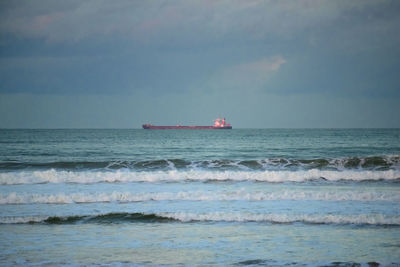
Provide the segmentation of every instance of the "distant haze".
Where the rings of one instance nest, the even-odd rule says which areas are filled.
[[[0,4],[0,128],[139,128],[144,123],[171,125],[211,125],[216,117],[223,116],[234,128],[317,127],[400,127],[400,1],[381,0],[271,1],[250,0],[246,1],[124,1],[89,0],[85,1],[20,1],[2,0]]]

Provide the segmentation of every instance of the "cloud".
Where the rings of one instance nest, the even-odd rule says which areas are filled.
[[[275,56],[267,58],[263,58],[253,61],[240,63],[235,65],[226,67],[221,69],[211,78],[210,85],[214,88],[220,90],[250,90],[259,89],[265,86],[270,76],[277,72],[281,66],[287,62],[283,57],[279,56]]]
[[[343,30],[350,29],[354,26],[360,31],[357,25],[363,25],[367,18],[370,26],[365,28],[360,32],[373,33],[378,33],[381,28],[375,26],[374,21],[386,27],[386,31],[392,32],[396,26],[391,24],[399,5],[393,4],[389,1],[311,1],[307,0],[299,1],[252,0],[244,1],[235,0],[207,1],[188,1],[184,0],[164,1],[134,1],[124,0],[113,2],[104,0],[72,1],[40,1],[40,3],[28,1],[11,1],[7,0],[2,2],[0,10],[0,32],[30,38],[42,38],[50,42],[78,42],[93,38],[99,38],[107,36],[115,36],[146,44],[153,43],[167,45],[180,45],[213,42],[229,39],[238,41],[243,38],[257,40],[279,38],[291,39],[305,33],[317,35],[327,27],[345,23]],[[392,14],[383,16],[379,13]],[[354,21],[354,14],[358,15]]]
[[[357,91],[365,82],[365,77],[371,77],[368,89],[377,91],[382,83],[393,91],[399,79],[394,73],[399,69],[399,61],[389,60],[400,55],[400,1],[353,0],[349,1],[303,0],[299,1],[251,0],[188,1],[184,0],[137,1],[123,0],[114,2],[106,0],[68,1],[40,0],[41,2],[0,0],[0,91],[12,92],[59,93],[77,92],[98,93],[141,91],[146,90],[156,94],[185,91],[189,88],[211,87],[215,90],[246,88],[266,88],[274,80],[274,90],[281,92],[314,92],[320,90],[338,91],[338,84],[347,90]]]
[[[228,74],[230,71],[232,74],[236,74],[240,76],[244,75],[246,78],[248,74],[253,74],[257,76],[261,76],[264,77],[264,76],[269,74],[270,72],[278,70],[282,64],[286,63],[286,60],[279,56],[269,58],[265,58],[255,61],[243,63],[231,67],[227,70]]]

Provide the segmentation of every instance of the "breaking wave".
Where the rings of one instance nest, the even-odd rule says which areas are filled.
[[[352,191],[341,192],[333,191],[328,192],[314,191],[302,191],[288,190],[273,192],[252,192],[241,190],[229,192],[186,191],[176,192],[144,193],[135,194],[128,192],[96,193],[92,194],[78,193],[66,194],[62,193],[56,194],[18,194],[14,192],[6,195],[0,194],[0,204],[61,204],[84,203],[114,202],[121,203],[155,201],[235,201],[239,200],[250,201],[298,200],[310,200],[333,201],[383,201],[400,202],[400,192],[394,192],[390,193],[384,192],[374,192]]]
[[[88,184],[104,182],[110,183],[125,182],[161,182],[204,181],[247,181],[270,182],[301,182],[321,179],[329,181],[338,181],[342,180],[355,181],[384,180],[395,180],[400,179],[400,170],[395,170],[375,171],[365,170],[361,171],[355,170],[336,171],[332,170],[321,170],[315,169],[299,171],[216,171],[194,170],[179,171],[179,170],[145,172],[125,171],[70,171],[50,169],[51,170],[7,172],[0,173],[0,185],[52,183],[71,183]]]
[[[380,214],[346,215],[331,215],[309,214],[263,214],[241,213],[228,213],[220,212],[199,214],[191,213],[181,213],[159,213],[155,214],[133,213],[112,213],[96,215],[62,216],[32,216],[10,217],[0,217],[0,224],[20,224],[33,223],[56,224],[94,223],[106,224],[115,223],[133,223],[137,222],[146,223],[156,223],[179,222],[185,223],[192,222],[252,222],[286,224],[294,223],[317,224],[336,224],[375,225],[381,225],[400,226],[400,216],[387,216]]]
[[[336,158],[295,159],[287,158],[272,158],[256,160],[212,160],[190,161],[182,159],[164,159],[137,161],[92,161],[86,161],[70,162],[66,161],[38,163],[32,162],[18,162],[14,161],[4,162],[0,162],[0,169],[7,170],[38,169],[47,169],[76,170],[85,170],[102,169],[111,170],[126,169],[143,171],[150,170],[185,170],[189,169],[222,170],[294,170],[325,169],[344,170],[348,169],[375,170],[400,169],[400,155],[388,155],[386,156],[352,157]]]

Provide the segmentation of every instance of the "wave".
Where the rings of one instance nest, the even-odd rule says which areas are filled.
[[[387,263],[379,263],[374,261],[364,262],[355,262],[351,261],[343,262],[338,261],[332,262],[296,262],[290,261],[292,262],[279,261],[268,259],[249,259],[251,260],[246,260],[235,263],[234,266],[280,266],[293,267],[304,266],[317,267],[321,266],[330,267],[363,267],[361,266],[376,267],[382,266],[389,267],[396,267],[400,265],[400,263],[393,262]]]
[[[30,168],[33,169],[47,169],[76,170],[94,170],[98,169],[115,170],[121,169],[140,170],[184,170],[188,169],[223,170],[294,170],[327,169],[341,170],[352,169],[375,170],[400,169],[400,155],[387,155],[385,156],[353,157],[333,158],[297,159],[285,158],[271,158],[256,160],[230,160],[226,159],[218,160],[210,160],[190,161],[182,159],[163,159],[139,161],[84,161],[70,162],[66,161],[38,163],[32,162],[20,162],[14,161],[0,162],[0,169],[7,170],[18,170]]]
[[[112,213],[96,215],[60,216],[32,216],[10,217],[0,217],[0,224],[20,224],[33,223],[56,224],[94,223],[102,223],[106,224],[115,223],[133,223],[137,222],[144,223],[156,223],[179,222],[185,223],[194,222],[238,222],[242,223],[249,222],[286,224],[296,223],[315,224],[342,224],[367,225],[400,226],[400,216],[388,216],[380,214],[347,215],[299,214],[263,214],[241,213],[229,213],[219,212],[199,214],[191,213],[152,213],[148,214],[142,213]]]
[[[34,223],[57,224],[63,224],[86,223],[111,223],[134,222],[146,222],[150,223],[155,222],[168,222],[176,220],[166,217],[160,216],[155,214],[133,213],[106,213],[108,214],[92,215],[86,215],[64,216],[28,216],[0,217],[0,224],[24,224],[28,223],[30,224]]]
[[[143,172],[125,171],[64,171],[52,169],[41,171],[24,171],[0,173],[0,184],[5,185],[28,184],[51,183],[71,183],[88,184],[104,182],[110,183],[125,182],[171,182],[194,181],[247,181],[270,182],[301,182],[321,179],[329,181],[338,181],[342,180],[353,181],[388,180],[396,180],[400,179],[400,171],[396,170],[376,171],[367,171],[349,170],[343,171],[321,170],[316,169],[300,171],[216,171],[195,170],[181,171],[176,170],[164,171]]]
[[[62,193],[58,194],[18,194],[14,192],[6,195],[0,194],[0,204],[4,205],[9,204],[58,204],[114,202],[119,203],[141,202],[152,201],[235,201],[239,200],[250,201],[298,200],[310,200],[333,201],[383,201],[400,202],[400,192],[386,193],[355,191],[340,192],[334,191],[326,192],[286,190],[275,192],[251,192],[243,190],[228,192],[215,192],[193,191],[170,192],[148,193],[143,193],[135,194],[128,192],[96,193],[92,194],[78,193],[66,194]]]

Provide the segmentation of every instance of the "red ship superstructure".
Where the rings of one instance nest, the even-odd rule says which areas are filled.
[[[214,125],[212,126],[183,126],[179,125],[175,126],[157,126],[149,124],[146,124],[142,125],[143,129],[232,129],[232,126],[228,123],[226,122],[225,118],[221,119],[219,118],[214,121]]]

